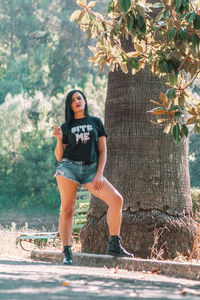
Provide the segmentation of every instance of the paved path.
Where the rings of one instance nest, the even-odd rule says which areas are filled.
[[[172,278],[155,274],[121,270],[114,268],[98,268],[74,266],[64,266],[59,263],[54,263],[34,262],[30,259],[22,259],[11,257],[0,257],[0,299],[3,300],[7,299],[12,300],[24,299],[27,300],[49,300],[72,299],[76,300],[97,299],[115,300],[122,299],[181,299],[187,300],[200,299],[200,282],[182,279]]]

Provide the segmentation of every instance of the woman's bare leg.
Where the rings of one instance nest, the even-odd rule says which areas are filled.
[[[93,187],[93,183],[89,183],[85,185],[86,188],[96,197],[97,197],[102,200],[108,205],[107,218],[107,223],[109,228],[110,240],[107,251],[107,254],[116,256],[133,258],[133,254],[129,253],[121,246],[120,239],[120,232],[122,216],[122,211],[123,199],[119,192],[109,183],[107,179],[104,178],[103,187],[99,190],[95,190]]]
[[[70,246],[71,244],[72,229],[73,219],[74,209],[76,196],[78,185],[78,184],[65,178],[65,177],[58,175],[56,177],[60,193],[61,199],[61,213],[59,219],[59,230],[63,246]]]
[[[120,233],[121,222],[122,216],[122,211],[123,199],[119,192],[111,185],[105,177],[104,179],[103,186],[100,190],[96,190],[93,188],[93,184],[91,183],[86,184],[85,187],[96,197],[97,197],[105,202],[108,206],[107,217],[107,221],[110,235],[119,235]]]

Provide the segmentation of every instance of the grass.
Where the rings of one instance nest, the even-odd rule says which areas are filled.
[[[11,226],[0,226],[0,256],[5,256],[30,257],[30,251],[25,251],[18,245],[16,248],[16,239],[21,235],[27,233],[31,234],[41,232],[51,231],[54,232],[58,231],[58,228],[54,226],[50,228],[44,228],[43,226],[41,230],[41,225],[45,223],[44,220],[46,216],[47,219],[50,215],[47,210],[44,213],[40,210],[41,216],[41,220],[40,229],[35,229],[33,224],[38,224],[38,219],[32,222],[31,227],[28,222],[25,222],[24,226],[18,227],[15,222],[11,222]],[[80,237],[79,239],[80,228],[85,224],[86,220],[86,216],[89,206],[90,195],[84,190],[78,192],[76,202],[76,207],[74,221],[74,225],[72,245],[72,250],[75,252],[80,252],[81,250]],[[200,258],[200,189],[192,188],[191,190],[193,205],[193,212],[195,220],[199,224],[199,228],[197,234],[194,244],[192,254],[190,258],[184,257],[180,254],[178,254],[174,261],[184,262],[187,261],[197,262],[199,263],[198,259]],[[42,249],[49,250],[57,250],[62,251],[60,240],[55,243],[50,243]],[[154,258],[161,259],[162,253],[160,252],[158,253],[154,253]],[[28,243],[26,243],[31,249],[38,249],[36,245]],[[52,215],[52,220],[58,219],[58,212]],[[27,217],[30,219],[32,214],[28,213]],[[155,247],[158,241],[155,238]],[[20,215],[17,213],[16,218]]]
[[[10,214],[11,218],[15,220],[20,220],[18,219],[26,220],[31,219],[31,225],[27,222],[25,222],[25,225],[19,228],[16,222],[12,222],[10,226],[0,226],[0,256],[6,256],[29,257],[31,252],[23,250],[19,244],[16,247],[16,240],[20,235],[27,234],[32,235],[36,233],[49,231],[54,232],[58,232],[58,227],[53,225],[50,229],[49,224],[53,224],[58,218],[59,211],[55,213],[50,212],[41,210],[40,211],[36,210],[31,212],[19,212],[15,213],[11,211]],[[80,252],[81,250],[80,238],[79,237],[80,230],[86,222],[86,216],[89,206],[90,197],[90,193],[84,189],[80,189],[77,194],[75,211],[73,228],[72,247],[72,252]],[[48,239],[47,245],[43,245],[42,249],[49,250],[57,250],[62,251],[62,247],[60,239],[56,239],[55,242]],[[24,248],[30,250],[39,249],[37,244],[32,243],[23,241]],[[48,228],[46,228],[42,225],[46,223]],[[9,213],[5,213],[8,218]],[[44,222],[47,218],[48,223]],[[24,213],[25,213],[26,218],[24,218]]]

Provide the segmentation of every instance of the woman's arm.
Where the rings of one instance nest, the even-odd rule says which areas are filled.
[[[60,162],[62,159],[63,154],[65,149],[67,145],[62,143],[62,132],[61,128],[57,125],[54,125],[53,130],[53,137],[54,135],[57,139],[57,142],[55,150],[55,155],[57,160]]]
[[[106,137],[104,136],[101,137],[100,136],[98,140],[99,144],[99,154],[98,165],[97,174],[99,174],[103,175],[103,173],[105,166],[107,158],[107,152]]]
[[[103,137],[99,137],[99,153],[98,166],[97,173],[94,179],[93,180],[93,186],[95,190],[100,190],[102,188],[103,184],[103,173],[106,162],[107,157],[107,153],[106,138],[105,136],[101,136]]]

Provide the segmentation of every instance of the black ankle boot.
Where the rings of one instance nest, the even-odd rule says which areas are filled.
[[[120,241],[120,237],[116,235],[117,236],[112,236],[110,237],[110,241],[108,247],[107,254],[110,255],[121,257],[126,257],[133,258],[134,256],[134,255],[127,252],[121,245]]]
[[[64,246],[64,251],[63,249],[64,256],[63,263],[67,265],[73,265],[73,259],[72,255],[71,246]]]

